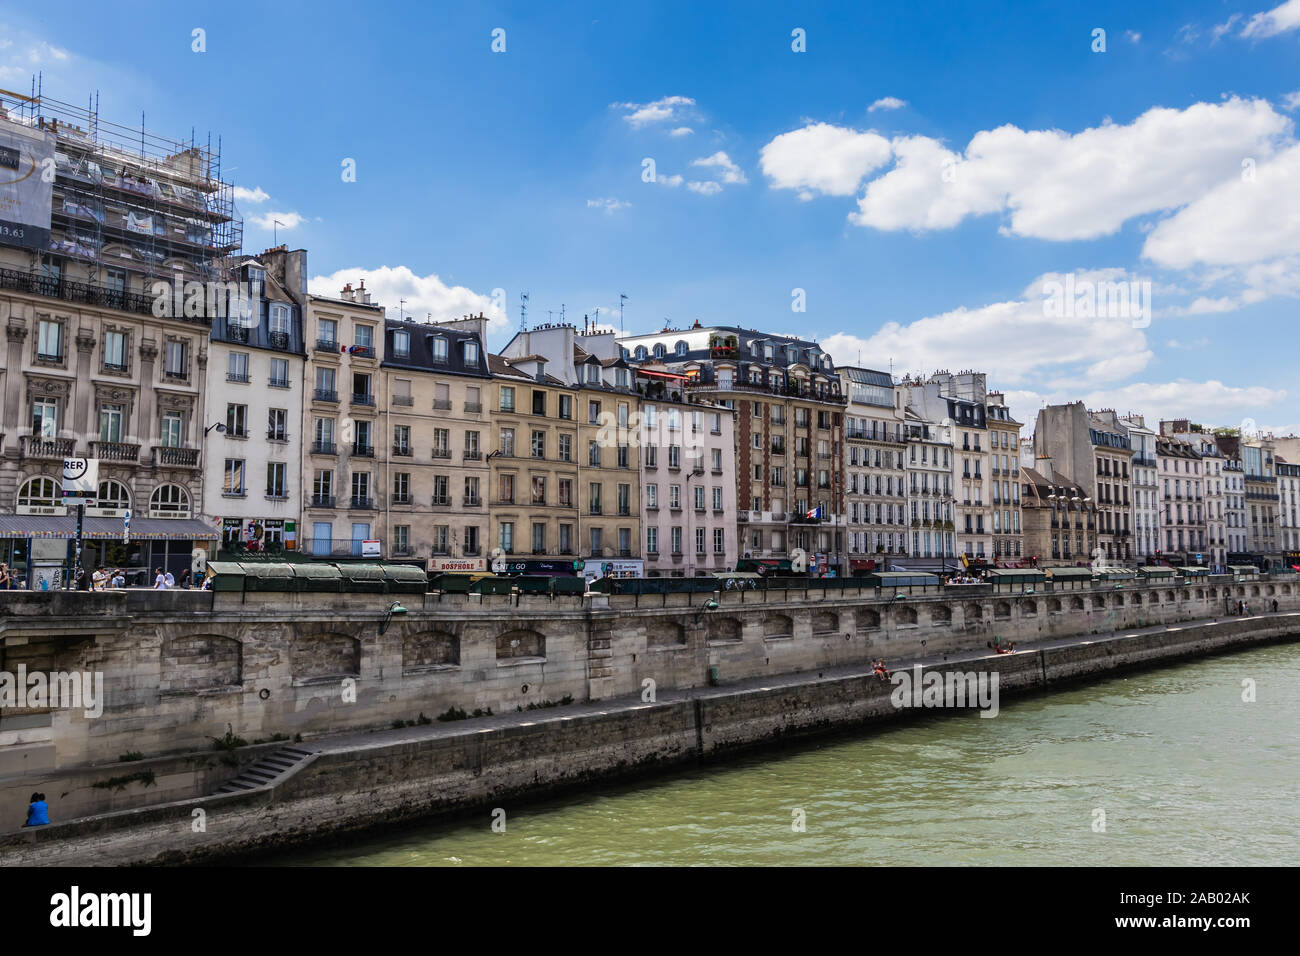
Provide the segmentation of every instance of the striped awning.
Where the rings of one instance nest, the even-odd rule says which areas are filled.
[[[206,522],[196,519],[133,518],[130,525],[130,540],[214,540],[220,537],[219,532]],[[21,538],[70,539],[76,536],[76,516],[0,515],[0,538]],[[121,540],[123,531],[122,518],[86,517],[83,521],[83,538],[87,540]]]

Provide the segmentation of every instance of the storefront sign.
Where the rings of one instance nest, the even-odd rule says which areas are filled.
[[[363,540],[361,543],[361,555],[364,557],[381,557],[381,542],[378,540]]]
[[[93,504],[97,498],[99,481],[98,472],[99,459],[75,458],[65,458],[63,464],[62,495],[65,500],[74,499],[83,504]]]
[[[433,559],[431,563],[431,570],[445,572],[482,572],[485,567],[484,559],[469,558],[449,559]]]

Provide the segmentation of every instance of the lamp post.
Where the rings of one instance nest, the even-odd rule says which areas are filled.
[[[227,429],[226,423],[217,422],[219,423],[214,423],[206,427],[204,431],[205,438],[208,434],[208,433],[215,429],[220,434],[224,434]]]
[[[408,611],[400,602],[395,601],[390,604],[387,610],[379,628],[379,635],[384,635],[390,624],[394,615],[405,615]]]

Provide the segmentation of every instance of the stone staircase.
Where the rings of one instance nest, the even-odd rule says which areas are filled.
[[[216,795],[242,792],[256,790],[276,783],[296,770],[304,759],[313,755],[312,751],[294,746],[282,748],[250,765],[233,778],[225,782],[215,791]]]

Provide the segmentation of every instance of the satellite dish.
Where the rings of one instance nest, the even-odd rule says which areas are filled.
[[[503,550],[498,547],[492,550],[490,556],[490,566],[493,573],[500,574],[505,572],[507,568],[506,562]]]
[[[795,548],[790,552],[791,558],[791,570],[797,573],[806,573],[808,569],[808,556],[805,550],[801,548]]]

